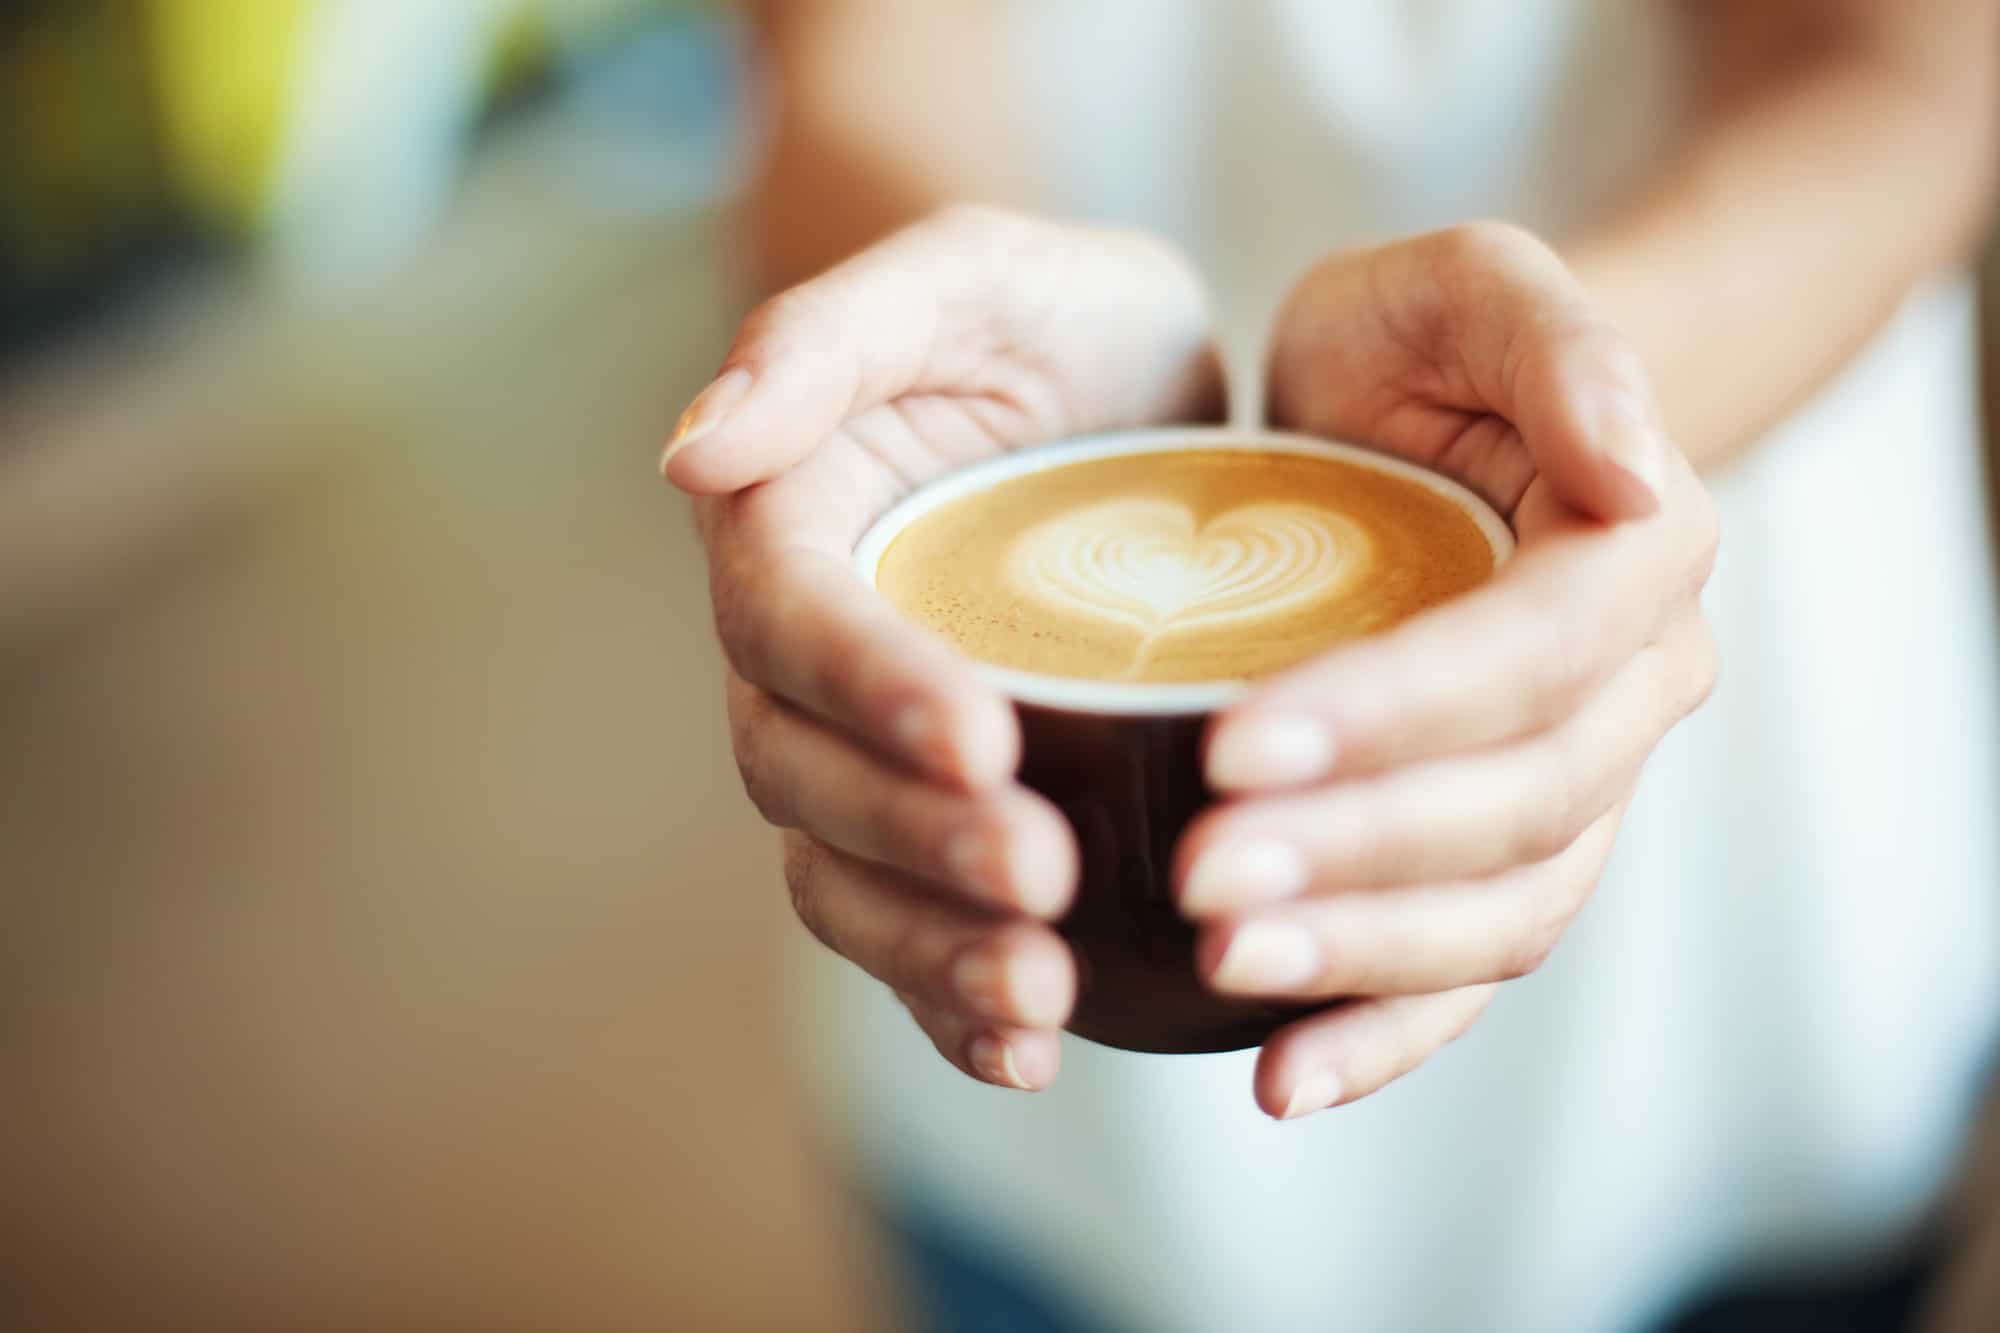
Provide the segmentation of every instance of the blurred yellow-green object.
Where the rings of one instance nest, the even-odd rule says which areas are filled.
[[[177,183],[189,205],[209,224],[240,232],[259,224],[269,203],[298,97],[298,84],[315,60],[315,21],[333,0],[146,0],[164,140]],[[551,25],[567,11],[607,9],[599,0],[483,0],[479,39],[489,48],[479,56],[489,70],[484,94],[493,96],[545,69],[552,49]],[[643,2],[610,8],[643,9]]]
[[[474,123],[481,106],[557,66],[561,56],[651,14],[715,7],[682,0],[0,0],[0,344],[18,341],[161,251],[186,249],[192,237],[232,244],[287,220],[279,212],[393,188],[396,164],[434,154],[439,174],[450,171],[455,142],[449,127]],[[384,133],[384,126],[412,126],[412,134]]]
[[[166,183],[179,204],[208,224],[236,231],[256,225],[270,199],[299,103],[300,85],[321,55],[316,39],[330,10],[349,0],[28,0],[0,1],[0,104],[11,130],[0,138],[15,254],[59,248],[70,240],[45,212],[138,203],[149,209]],[[487,97],[532,78],[548,66],[560,32],[566,40],[615,25],[643,11],[682,7],[651,0],[458,0],[473,18],[469,40],[481,43]]]
[[[259,224],[270,201],[298,96],[297,85],[315,60],[315,21],[333,0],[146,0],[147,23],[159,97],[162,135],[177,184],[189,206],[206,222],[237,232]],[[488,47],[478,57],[488,71],[483,94],[490,98],[538,75],[551,61],[555,27],[584,21],[609,22],[623,14],[649,7],[644,0],[481,0],[477,39]]]
[[[316,0],[147,0],[144,6],[158,105],[160,137],[183,204],[206,222],[234,230],[254,225],[268,197],[282,148],[294,82],[299,75]]]

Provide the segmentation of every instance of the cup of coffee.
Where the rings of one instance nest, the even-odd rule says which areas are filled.
[[[1080,986],[1070,1031],[1103,1044],[1147,1052],[1207,1052],[1250,1047],[1313,1007],[1225,997],[1206,988],[1194,970],[1195,929],[1178,913],[1169,879],[1175,846],[1191,819],[1217,798],[1202,779],[1201,742],[1208,719],[1265,677],[1347,640],[1386,629],[1483,581],[1514,549],[1510,529],[1480,498],[1452,481],[1401,460],[1314,437],[1186,426],[1091,437],[996,458],[936,480],[882,515],[855,548],[858,572],[904,614],[949,639],[1015,704],[1025,737],[1022,780],[1061,809],[1082,850],[1079,895],[1059,927],[1078,957]]]

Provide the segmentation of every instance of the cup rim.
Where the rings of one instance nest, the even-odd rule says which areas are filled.
[[[1102,432],[990,458],[944,475],[921,487],[874,520],[853,548],[855,572],[873,589],[886,548],[914,521],[938,507],[1012,479],[1078,463],[1137,455],[1213,450],[1332,457],[1414,482],[1453,502],[1472,519],[1490,544],[1496,570],[1514,553],[1514,533],[1486,501],[1464,485],[1421,466],[1354,444],[1290,432],[1210,426],[1181,426]],[[1006,668],[974,660],[972,665],[981,678],[1017,702],[1065,712],[1118,716],[1192,716],[1216,712],[1247,693],[1256,682],[1245,680],[1154,684],[1090,680]]]

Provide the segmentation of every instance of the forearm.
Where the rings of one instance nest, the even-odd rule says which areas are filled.
[[[1865,44],[1827,46],[1753,72],[1747,86],[1725,86],[1678,155],[1650,187],[1566,247],[1573,266],[1645,357],[1675,438],[1700,467],[1715,466],[1756,438],[1839,369],[1921,281],[1967,258],[1985,230],[1996,152],[1991,71],[2000,38],[1981,12],[1967,21],[1961,48],[1888,53]]]
[[[769,0],[753,9],[762,73],[765,152],[745,198],[742,233],[752,282],[764,292],[793,285],[947,202],[1030,203],[1029,177],[1007,113],[1020,102],[1006,82],[1009,63],[998,56],[1004,37],[996,8],[982,0],[935,0],[915,6],[886,0]]]

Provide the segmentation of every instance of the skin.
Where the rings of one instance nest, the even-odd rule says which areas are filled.
[[[1458,477],[1506,513],[1521,540],[1517,558],[1477,593],[1270,680],[1213,723],[1205,762],[1227,800],[1190,830],[1175,864],[1183,909],[1201,925],[1201,974],[1224,992],[1362,998],[1288,1026],[1260,1053],[1254,1092],[1271,1115],[1296,1116],[1366,1095],[1421,1062],[1473,1023],[1498,984],[1536,969],[1595,887],[1644,758],[1713,685],[1716,651],[1698,604],[1718,535],[1697,468],[1726,460],[1836,370],[1917,282],[1959,258],[1983,224],[1990,186],[1996,7],[1982,0],[1685,5],[1701,57],[1702,115],[1655,178],[1559,251],[1514,228],[1480,223],[1328,258],[1304,275],[1276,318],[1267,394],[1274,423],[1367,443]],[[790,287],[749,319],[715,383],[688,408],[662,466],[692,495],[708,549],[738,763],[757,806],[786,832],[787,878],[801,917],[821,940],[894,988],[948,1061],[988,1083],[1037,1089],[1054,1077],[1076,974],[1049,926],[1074,891],[1075,849],[1056,812],[1012,780],[1020,743],[1010,709],[938,640],[898,619],[847,571],[846,553],[870,518],[926,479],[987,454],[1117,425],[1214,418],[1222,403],[1200,287],[1184,262],[1150,240],[989,209],[932,210],[946,199],[1032,200],[1002,120],[949,107],[1003,105],[988,5],[849,0],[758,11],[781,99],[771,159],[751,198],[762,274]],[[827,262],[915,216],[924,219],[814,278]],[[909,19],[895,43],[868,42],[892,13]],[[846,189],[814,187],[827,162],[841,164]]]

